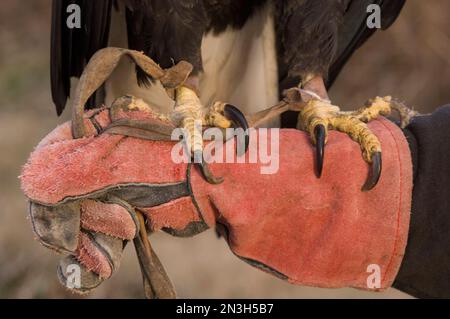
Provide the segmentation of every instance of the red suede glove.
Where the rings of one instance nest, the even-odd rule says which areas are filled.
[[[322,178],[315,178],[313,166],[313,149],[308,138],[304,133],[294,130],[279,130],[279,150],[272,149],[272,158],[278,157],[278,169],[272,174],[260,174],[269,165],[259,156],[254,163],[230,164],[210,164],[213,175],[224,177],[224,182],[219,185],[207,184],[194,165],[173,163],[171,152],[175,142],[150,141],[137,138],[106,134],[96,135],[92,125],[92,137],[72,140],[68,124],[55,130],[35,150],[22,172],[22,188],[32,204],[31,217],[37,235],[45,245],[68,251],[90,276],[97,274],[95,284],[106,278],[115,270],[121,250],[108,242],[110,238],[120,238],[117,242],[129,239],[135,234],[134,212],[138,210],[147,215],[149,227],[155,230],[162,229],[178,236],[189,236],[218,225],[234,253],[248,263],[293,283],[323,287],[353,287],[367,289],[385,289],[392,284],[402,260],[407,238],[412,184],[410,155],[406,141],[399,129],[384,118],[368,124],[383,144],[383,170],[378,186],[370,192],[360,192],[369,168],[361,156],[359,147],[345,135],[337,132],[330,132]],[[260,138],[262,131],[252,131],[248,157],[271,143],[270,137]],[[374,264],[380,271],[379,284],[368,285],[369,270]],[[108,120],[106,113],[99,113],[96,125],[107,126]],[[93,288],[92,281],[82,281],[82,289]],[[66,230],[74,234],[72,239]],[[66,220],[69,226],[62,226]]]

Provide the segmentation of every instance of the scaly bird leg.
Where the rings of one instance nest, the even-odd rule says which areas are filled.
[[[185,84],[177,88],[175,92],[176,105],[171,115],[171,119],[176,125],[185,129],[186,145],[194,159],[194,163],[199,164],[202,173],[208,182],[214,184],[218,184],[222,182],[223,178],[213,176],[206,163],[203,158],[203,142],[202,129],[204,125],[222,128],[230,128],[233,123],[247,131],[248,124],[243,114],[235,107],[228,104],[217,102],[211,107],[205,116],[203,111],[203,107],[198,96],[196,86],[197,81],[196,77],[190,77]],[[248,146],[248,140],[246,140],[245,150]]]
[[[327,141],[328,133],[329,129],[337,130],[347,134],[355,141],[359,144],[362,150],[364,160],[371,165],[369,176],[362,188],[363,192],[373,189],[376,185],[380,177],[382,168],[381,153],[381,145],[377,137],[371,132],[366,123],[376,118],[380,115],[388,115],[391,110],[391,97],[382,98],[378,97],[370,101],[365,107],[353,112],[344,112],[327,100],[327,95],[323,93],[325,87],[321,78],[315,78],[310,81],[310,85],[306,84],[302,92],[302,96],[309,95],[309,100],[304,108],[300,111],[298,121],[298,128],[303,130],[309,133],[316,148],[316,156],[317,176],[321,177],[324,158],[324,147]],[[304,99],[308,100],[308,96]]]

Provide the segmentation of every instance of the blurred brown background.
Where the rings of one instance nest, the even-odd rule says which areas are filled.
[[[37,142],[59,123],[67,119],[67,114],[61,118],[56,117],[50,97],[49,72],[50,0],[3,0],[0,9],[0,226],[0,298],[74,297],[58,284],[55,272],[58,258],[34,240],[27,216],[25,199],[21,193],[17,177],[20,173],[20,168]],[[352,107],[358,106],[368,98],[377,95],[391,94],[422,112],[428,112],[450,101],[450,0],[409,0],[401,17],[389,31],[379,33],[362,49],[357,53],[341,75],[331,93],[335,103]],[[362,292],[351,289],[328,290],[293,286],[252,268],[232,255],[223,241],[216,238],[213,232],[209,231],[193,239],[179,239],[160,234],[154,239],[155,247],[167,269],[181,297],[233,297],[305,298],[312,297],[364,298],[401,297],[407,296],[394,290],[381,294]],[[142,297],[140,274],[132,249],[128,248],[124,261],[118,273],[87,298],[108,297],[118,297],[131,298]]]

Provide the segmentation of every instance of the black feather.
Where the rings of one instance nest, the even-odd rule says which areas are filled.
[[[366,26],[367,6],[372,3],[380,4],[382,11],[382,25],[385,29],[394,22],[406,0],[272,0],[275,10],[275,21],[277,37],[279,80],[281,90],[298,84],[305,75],[316,74],[328,79],[328,87],[332,84],[339,72],[356,49],[360,47],[374,32]],[[203,35],[209,31],[220,33],[229,27],[237,29],[241,28],[252,14],[270,0],[163,0],[120,0],[126,5],[126,14],[129,48],[141,51],[151,57],[165,69],[182,60],[190,62],[194,67],[193,75],[202,70],[201,45]],[[96,51],[107,46],[110,24],[112,6],[118,8],[118,0],[53,0],[51,66],[52,95],[58,114],[62,113],[70,92],[70,78],[80,76],[87,62]],[[70,3],[77,3],[81,8],[83,28],[70,30],[66,25],[67,14],[66,9]],[[152,79],[142,72],[137,70],[139,84],[150,85]]]
[[[328,76],[327,87],[331,86],[340,72],[354,52],[362,45],[375,33],[376,29],[370,29],[367,27],[366,20],[368,16],[367,10],[367,6],[371,4],[378,4],[381,9],[382,18],[381,23],[382,29],[385,30],[393,24],[399,15],[406,1],[407,0],[354,0],[349,2],[345,13],[343,25],[340,27],[339,38],[339,49],[328,72]]]
[[[280,88],[285,89],[298,84],[304,76],[309,74],[322,75],[327,81],[327,86],[330,87],[350,57],[376,30],[367,28],[366,21],[368,16],[367,5],[376,4],[380,5],[382,12],[382,26],[384,30],[394,22],[403,7],[405,0],[285,0],[276,3],[276,11]]]
[[[301,79],[310,74],[325,75],[338,48],[338,37],[339,27],[342,21],[344,12],[344,7],[342,2],[338,0],[285,0],[276,2],[276,26],[279,66],[281,77],[296,78]]]
[[[112,0],[53,0],[52,9],[51,54],[51,82],[52,96],[58,116],[64,110],[67,100],[70,95],[70,81],[71,77],[79,77],[88,61],[96,51],[107,46],[109,33],[111,14]],[[81,29],[72,29],[68,28],[66,22],[69,15],[66,10],[70,4],[76,4],[80,6],[81,10]],[[91,100],[89,105],[95,105],[95,101]]]
[[[229,27],[233,29],[238,29],[242,28],[248,19],[260,8],[268,1],[266,0],[247,0],[243,1],[235,0],[203,0],[208,17],[208,23],[207,32],[211,31],[215,34],[219,34],[224,31]]]
[[[327,88],[331,86],[340,72],[354,52],[373,35],[376,30],[368,28],[366,22],[368,16],[367,5],[376,4],[380,5],[382,12],[382,28],[386,29],[395,21],[404,5],[406,0],[285,0],[276,3],[276,20],[277,26],[279,83],[280,93],[287,89],[298,85],[304,76],[311,74],[323,76],[327,81]],[[282,116],[282,127],[295,127],[297,120],[295,112],[288,112]]]
[[[158,1],[144,0],[125,0],[127,7],[127,21],[129,48],[140,51],[151,57],[164,68],[169,68],[181,60],[185,60],[191,63],[194,67],[193,74],[202,70],[201,51],[201,42],[207,26],[207,18],[205,8],[202,0],[185,0],[181,1],[173,0]],[[138,81],[142,84],[148,85],[150,80],[144,73],[138,71]]]

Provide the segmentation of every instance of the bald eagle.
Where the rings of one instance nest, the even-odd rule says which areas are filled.
[[[51,80],[52,94],[57,113],[61,114],[71,93],[74,78],[79,78],[89,58],[99,49],[110,46],[123,47],[144,52],[164,68],[169,68],[183,59],[193,65],[193,70],[175,107],[187,102],[181,100],[189,91],[196,92],[198,109],[211,105],[216,101],[224,101],[236,105],[246,114],[252,113],[274,104],[279,100],[283,91],[290,88],[300,88],[306,102],[310,101],[308,115],[300,114],[298,122],[311,136],[316,145],[319,176],[323,166],[323,147],[328,129],[339,129],[334,126],[332,119],[342,115],[338,108],[332,105],[327,92],[346,63],[355,51],[378,30],[367,25],[369,5],[378,5],[381,13],[381,28],[386,29],[395,21],[404,5],[406,0],[163,0],[54,0],[52,14],[51,57]],[[97,104],[92,100],[87,107],[92,107],[102,102],[108,105],[120,96],[128,94],[139,97],[162,113],[170,113],[174,108],[174,101],[164,94],[160,86],[138,70],[128,61],[122,61],[118,69],[95,95]],[[375,145],[365,156],[366,161],[375,165],[375,176],[366,188],[370,189],[376,184],[381,170],[381,150]],[[81,10],[81,28],[68,28],[66,21],[68,16],[67,7],[72,4],[77,4]],[[292,126],[296,121],[288,114],[279,121],[269,124],[275,126]],[[354,121],[345,127],[352,129]]]

